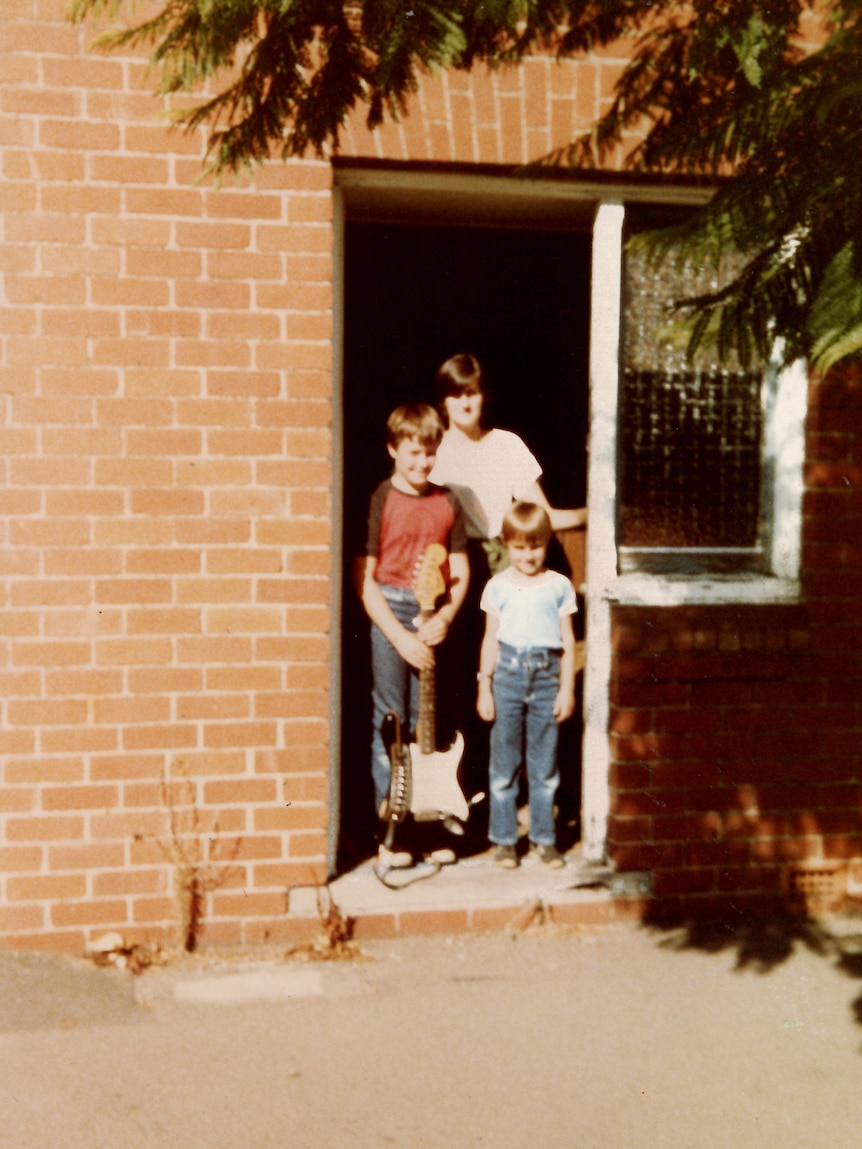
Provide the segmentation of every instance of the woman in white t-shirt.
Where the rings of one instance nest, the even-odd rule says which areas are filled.
[[[517,500],[536,503],[546,509],[555,532],[584,526],[587,509],[552,509],[540,484],[543,469],[522,439],[512,431],[485,427],[482,416],[487,396],[483,368],[474,355],[463,353],[447,359],[436,375],[436,403],[446,428],[430,478],[432,482],[450,487],[457,495],[465,514],[470,575],[467,599],[459,615],[457,628],[462,635],[450,644],[449,653],[454,662],[446,671],[453,696],[461,701],[457,719],[466,736],[467,752],[463,775],[468,796],[488,789],[487,725],[477,720],[472,695],[484,625],[478,601],[489,578],[509,566],[508,550],[499,537],[504,517]],[[460,648],[464,655],[459,661],[455,653]],[[470,685],[463,681],[466,671]]]
[[[505,568],[509,556],[499,538],[504,516],[515,501],[529,501],[544,507],[548,512],[554,532],[584,526],[587,509],[553,509],[540,485],[542,468],[523,440],[513,432],[483,425],[483,412],[487,396],[483,368],[473,355],[462,353],[449,358],[439,369],[436,379],[436,402],[446,429],[431,476],[431,481],[453,488],[465,511],[468,538],[475,541],[470,558],[481,565],[485,556],[487,570],[476,570],[472,577],[478,587],[484,585],[485,577]]]

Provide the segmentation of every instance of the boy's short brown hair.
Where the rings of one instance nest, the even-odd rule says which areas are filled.
[[[501,534],[502,541],[507,545],[511,542],[524,542],[530,545],[548,546],[553,533],[550,519],[545,508],[538,504],[526,501],[515,502],[503,519]]]
[[[416,437],[423,446],[439,446],[444,434],[444,428],[438,412],[427,403],[411,403],[402,405],[393,410],[387,421],[387,444],[395,449],[403,439]]]

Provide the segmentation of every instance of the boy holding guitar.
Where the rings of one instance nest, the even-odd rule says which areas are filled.
[[[420,722],[420,679],[424,687],[423,700],[427,702],[429,679],[432,693],[436,648],[444,641],[467,592],[469,569],[463,512],[457,497],[447,488],[430,483],[429,477],[444,430],[439,415],[430,405],[418,403],[398,407],[387,420],[387,450],[393,461],[393,475],[378,486],[371,498],[365,555],[355,560],[354,583],[371,623],[372,685],[373,710],[372,771],[377,814],[383,824],[390,820],[392,760],[383,736],[387,721],[412,732]],[[413,865],[410,851],[392,851],[390,833],[380,849],[382,861],[390,868]],[[441,597],[417,598],[417,578],[426,584],[429,562],[440,580]]]

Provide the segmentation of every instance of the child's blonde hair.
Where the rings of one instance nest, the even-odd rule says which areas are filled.
[[[526,501],[520,501],[513,504],[504,517],[501,532],[502,541],[507,545],[511,542],[522,542],[532,545],[547,546],[551,539],[553,531],[549,517],[545,508],[538,504]]]
[[[427,403],[411,403],[397,407],[390,415],[387,421],[387,444],[395,449],[403,439],[416,437],[423,446],[439,446],[444,434],[444,428],[438,412]]]

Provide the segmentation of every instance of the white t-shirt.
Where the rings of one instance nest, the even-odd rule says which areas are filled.
[[[482,610],[495,616],[499,623],[497,635],[498,641],[519,649],[534,648],[562,649],[561,617],[577,613],[577,602],[571,581],[559,572],[547,570],[536,576],[526,577],[510,567],[490,579],[483,591],[480,604]]]
[[[494,428],[475,441],[457,432],[447,431],[439,447],[435,465],[430,477],[432,482],[450,487],[457,495],[464,509],[468,538],[495,538],[500,532],[504,516],[514,501],[520,499],[542,475],[541,466],[521,438],[511,431]]]

